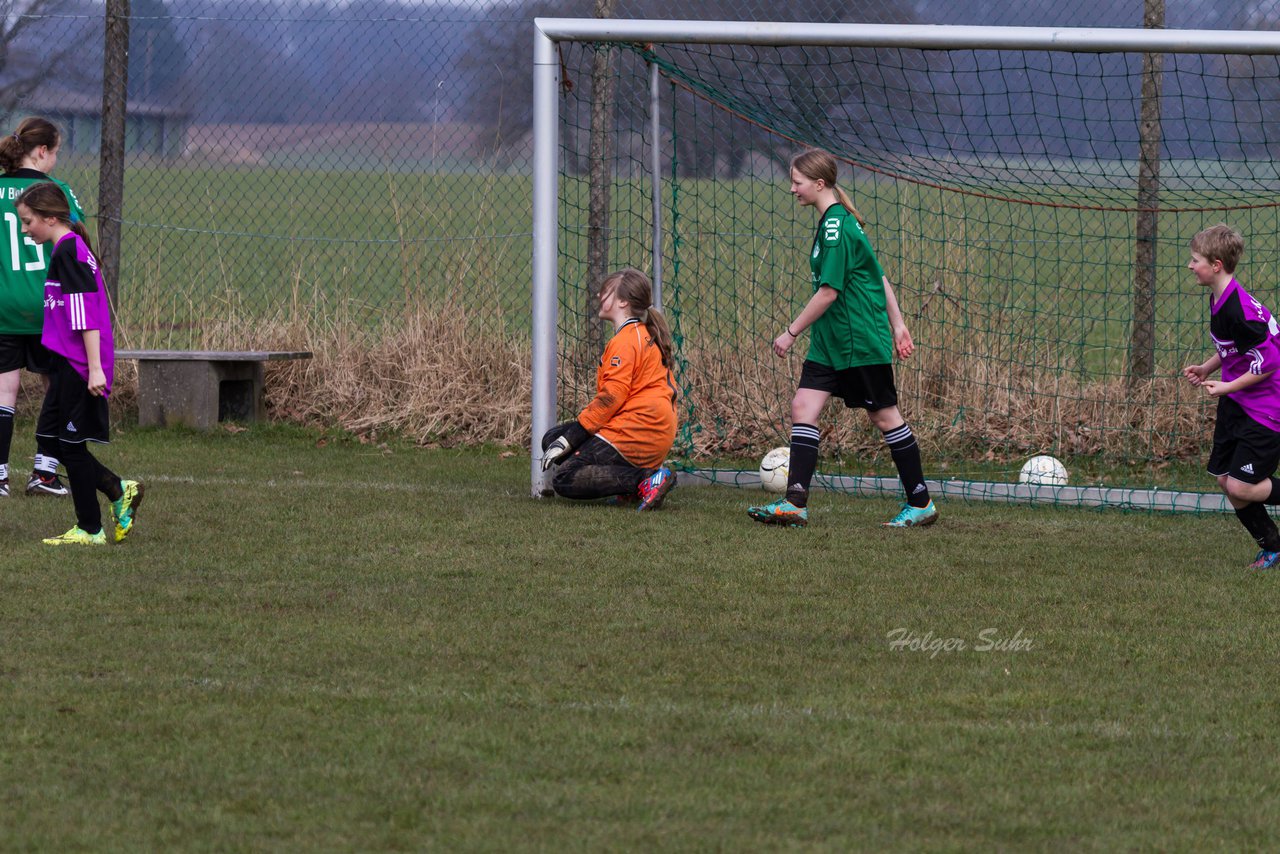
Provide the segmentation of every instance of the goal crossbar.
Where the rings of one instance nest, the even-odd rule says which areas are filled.
[[[1254,31],[1108,28],[995,27],[952,25],[919,25],[717,21],[685,21],[553,18],[544,17],[533,20],[539,37],[554,41],[644,42],[916,48],[921,49],[1026,50],[1063,51],[1187,53],[1250,54],[1280,53],[1280,31]]]

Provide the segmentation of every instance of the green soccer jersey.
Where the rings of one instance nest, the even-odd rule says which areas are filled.
[[[0,215],[3,219],[3,234],[0,238],[0,335],[40,335],[42,331],[45,276],[53,245],[35,243],[23,233],[14,203],[18,195],[29,186],[42,181],[52,181],[62,188],[68,200],[73,220],[83,222],[84,216],[77,199],[68,186],[39,171],[25,168],[0,176]]]
[[[828,208],[821,219],[814,241],[810,259],[814,292],[824,284],[837,291],[837,298],[810,328],[811,339],[807,360],[838,370],[869,365],[890,364],[892,360],[892,337],[888,319],[882,269],[865,234],[854,216],[838,203]]]

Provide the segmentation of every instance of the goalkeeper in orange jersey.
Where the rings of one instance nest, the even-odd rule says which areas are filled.
[[[677,434],[676,390],[671,369],[674,361],[672,335],[663,315],[652,306],[653,288],[649,278],[639,270],[628,268],[608,275],[598,291],[598,316],[612,323],[616,331],[604,350],[597,373],[597,394],[576,419],[553,427],[542,438],[544,472],[558,465],[551,486],[559,496],[575,499],[636,498],[639,511],[657,510],[676,482],[675,474],[663,464]]]

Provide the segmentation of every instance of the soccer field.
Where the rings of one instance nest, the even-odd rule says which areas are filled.
[[[1280,818],[1274,787],[1279,726],[1275,577],[1243,570],[1254,550],[1234,518],[944,504],[938,526],[902,532],[877,526],[897,509],[892,501],[821,495],[807,531],[753,526],[743,509],[761,493],[715,487],[677,487],[658,514],[527,497],[528,456],[496,449],[432,451],[279,428],[197,433],[140,431],[124,425],[101,459],[148,484],[135,535],[119,547],[52,551],[38,541],[70,523],[69,503],[12,497],[2,507],[7,556],[0,571],[0,757],[4,770],[3,850],[908,849],[1185,849],[1266,847]],[[14,460],[29,453],[20,422]]]

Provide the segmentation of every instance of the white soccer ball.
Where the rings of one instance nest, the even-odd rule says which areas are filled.
[[[778,447],[767,452],[762,459],[759,469],[759,475],[762,488],[768,492],[782,494],[787,490],[789,474],[790,452],[789,447]]]
[[[1062,486],[1068,483],[1068,471],[1061,461],[1051,455],[1039,455],[1028,459],[1021,469],[1019,477],[1020,483],[1038,486]]]

